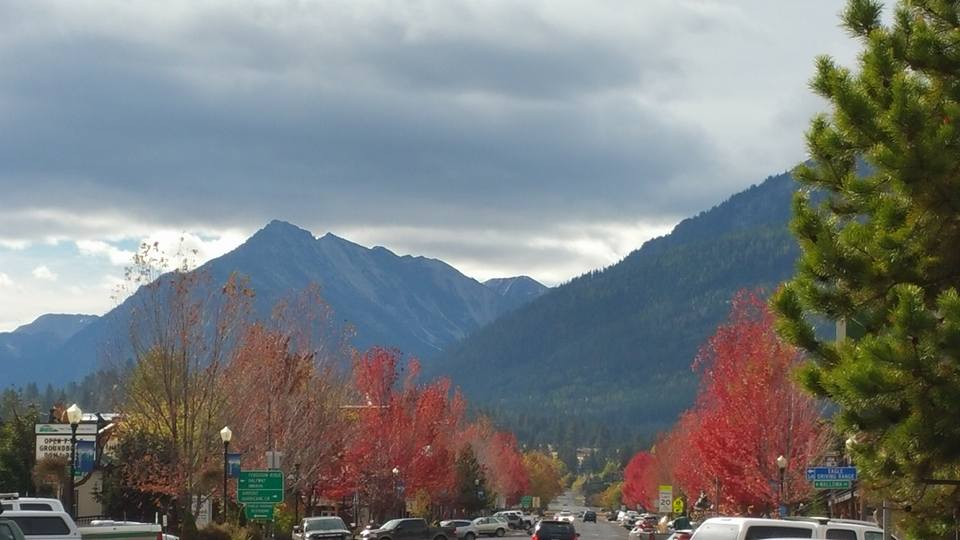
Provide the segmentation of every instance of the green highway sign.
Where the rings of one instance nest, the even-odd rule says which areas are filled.
[[[284,479],[282,471],[276,470],[254,470],[252,471],[241,471],[238,480],[238,501],[242,503],[275,503],[283,501],[284,491]]]
[[[532,508],[533,502],[533,497],[528,495],[527,496],[523,496],[521,499],[521,507],[524,508],[528,508],[526,509]]]
[[[814,489],[850,489],[852,484],[852,480],[814,480]]]
[[[244,513],[247,520],[272,521],[274,520],[274,513],[275,505],[272,503],[249,503],[244,505]]]

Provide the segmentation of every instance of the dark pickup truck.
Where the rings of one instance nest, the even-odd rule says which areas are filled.
[[[391,520],[386,523],[380,528],[368,534],[367,538],[370,540],[447,540],[452,537],[455,540],[455,536],[452,531],[440,528],[430,527],[424,519],[411,518],[407,519],[397,519]]]

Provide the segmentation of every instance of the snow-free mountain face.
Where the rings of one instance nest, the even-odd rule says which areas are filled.
[[[75,314],[46,314],[39,317],[29,324],[23,325],[15,329],[12,333],[25,334],[37,336],[44,334],[49,334],[56,337],[61,341],[65,341],[82,329],[99,318],[95,315]]]
[[[487,287],[492,289],[505,299],[514,307],[518,307],[527,303],[537,298],[550,288],[527,276],[515,276],[517,277],[498,278],[490,279],[482,283]]]
[[[0,332],[0,370],[3,374],[3,384],[18,384],[23,382],[46,381],[49,375],[43,371],[50,368],[45,360],[60,349],[68,339],[97,320],[96,315],[45,314],[28,324],[19,327],[12,332]]]
[[[673,424],[677,414],[692,403],[698,379],[690,366],[699,349],[728,314],[730,298],[741,288],[761,288],[769,293],[792,274],[799,250],[787,227],[791,198],[796,186],[791,176],[783,173],[733,196],[720,205],[678,224],[669,235],[651,240],[617,264],[576,278],[503,316],[451,348],[427,367],[430,375],[447,375],[462,388],[470,402],[490,412],[523,440],[591,445],[600,437],[633,440],[639,434],[649,436]]]
[[[408,355],[428,359],[439,354],[443,349],[523,302],[521,291],[532,287],[526,281],[514,293],[485,286],[440,260],[411,256],[399,256],[384,247],[367,248],[331,234],[316,238],[311,232],[281,221],[273,221],[234,250],[203,265],[197,270],[209,273],[211,287],[221,284],[234,272],[244,275],[255,292],[254,309],[259,318],[267,318],[278,300],[285,299],[313,285],[318,285],[324,301],[330,305],[337,323],[351,326],[355,334],[352,343],[360,350],[376,345],[397,348]],[[119,351],[129,333],[130,312],[137,299],[131,298],[104,316],[80,330],[62,345],[18,356],[21,369],[13,380],[7,379],[5,383],[48,382],[60,383],[80,378],[94,370],[103,351]]]

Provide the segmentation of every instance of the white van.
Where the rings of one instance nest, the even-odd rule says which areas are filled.
[[[820,518],[802,518],[776,519],[733,517],[708,518],[696,530],[690,540],[755,540],[775,538],[803,538],[841,540],[883,540],[883,530],[872,523],[862,521]]]

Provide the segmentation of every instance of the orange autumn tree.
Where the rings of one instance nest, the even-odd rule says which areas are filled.
[[[527,490],[529,483],[529,478],[515,437],[512,433],[497,431],[489,418],[481,417],[466,428],[460,437],[464,444],[471,446],[479,463],[482,467],[487,480],[497,494],[503,496],[507,505],[515,505]]]
[[[243,466],[250,469],[265,468],[265,452],[272,450],[283,453],[282,467],[294,481],[288,488],[308,495],[330,475],[344,442],[340,407],[344,399],[343,379],[336,369],[335,358],[324,358],[313,348],[293,345],[298,341],[291,333],[258,323],[248,328],[234,357],[224,372],[222,387],[228,404],[224,422],[234,431],[233,448],[243,453]]]
[[[458,393],[452,393],[449,381],[443,378],[426,384],[416,384],[420,365],[413,359],[403,367],[398,351],[375,348],[355,358],[352,394],[360,402],[351,409],[354,414],[349,443],[343,453],[338,474],[325,493],[340,497],[357,495],[363,504],[369,506],[374,516],[383,517],[398,512],[403,500],[424,494],[453,493],[453,469],[458,445],[456,439],[463,414],[464,404]]]
[[[692,440],[698,463],[685,462],[687,479],[694,480],[698,473],[701,482],[693,482],[692,488],[708,489],[718,480],[725,500],[741,507],[753,505],[758,509],[773,510],[779,502],[789,504],[808,498],[812,488],[804,478],[806,466],[816,462],[826,449],[828,431],[821,419],[821,409],[815,400],[796,385],[790,375],[801,359],[797,350],[780,340],[774,329],[774,318],[767,305],[755,292],[740,291],[734,298],[728,322],[720,326],[700,352],[694,364],[702,373],[701,390],[693,413],[699,424]],[[787,459],[783,501],[779,495],[779,470],[775,461],[781,454]]]

